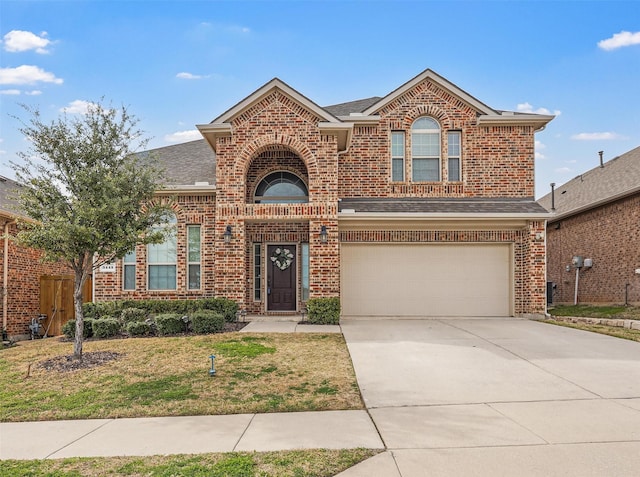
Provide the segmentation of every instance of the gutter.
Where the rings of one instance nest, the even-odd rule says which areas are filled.
[[[446,213],[400,213],[378,212],[352,212],[344,210],[338,213],[338,219],[351,220],[412,220],[419,219],[442,220],[454,220],[458,219],[465,220],[473,219],[486,221],[495,220],[523,219],[526,220],[548,220],[552,215],[548,213]]]
[[[636,187],[606,198],[579,207],[563,213],[551,215],[549,217],[549,223],[553,223],[580,213],[608,204],[635,194],[636,193],[640,192],[640,187]]]

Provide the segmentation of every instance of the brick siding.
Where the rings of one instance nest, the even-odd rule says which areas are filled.
[[[625,302],[625,288],[627,293],[627,299],[630,304],[640,305],[640,277],[634,270],[640,267],[640,194],[634,195],[558,221],[550,221],[547,230],[547,240],[548,280],[556,283],[556,289],[553,297],[554,303],[574,303],[576,271],[572,266],[568,272],[565,267],[571,264],[572,257],[577,255],[593,259],[593,267],[589,269],[581,269],[579,278],[578,303],[606,303],[621,304]]]

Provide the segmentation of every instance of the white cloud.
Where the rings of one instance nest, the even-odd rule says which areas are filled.
[[[191,73],[185,72],[181,72],[176,75],[176,77],[180,79],[195,80],[204,78],[204,76],[200,75],[196,75]]]
[[[87,101],[81,100],[75,100],[70,102],[68,106],[59,109],[59,111],[63,113],[74,114],[86,114],[93,103]]]
[[[540,151],[545,149],[546,145],[540,141],[536,140],[534,145],[535,147],[535,159],[546,159],[545,155],[540,152]]]
[[[34,50],[40,54],[46,54],[50,52],[45,48],[53,42],[45,37],[47,36],[47,32],[42,32],[39,36],[29,31],[13,30],[4,35],[4,49],[9,52],[21,52],[30,50]]]
[[[559,116],[562,112],[558,110],[554,110],[552,113],[549,109],[542,107],[538,108],[534,110],[533,106],[530,103],[527,102],[523,103],[519,103],[517,106],[517,111],[525,113],[539,114],[548,115],[552,115]]]
[[[22,65],[15,68],[0,68],[0,84],[13,84],[17,85],[22,84],[34,84],[40,82],[59,84],[63,83],[63,79],[56,78],[54,74],[43,70],[37,66],[29,65]]]
[[[0,90],[0,95],[20,95],[21,93],[21,91],[17,89],[9,89],[7,90]]]
[[[624,137],[616,133],[610,132],[596,132],[592,133],[582,133],[576,134],[571,136],[571,139],[576,140],[584,140],[588,141],[593,140],[612,140],[621,139]]]
[[[29,96],[34,96],[41,95],[42,93],[42,91],[38,90],[33,90],[31,91],[25,91],[25,94]]]
[[[164,141],[171,143],[177,143],[186,142],[203,138],[198,130],[188,130],[186,131],[181,131],[170,134],[164,136]]]
[[[608,51],[616,49],[623,47],[635,45],[640,44],[640,32],[634,32],[622,31],[619,33],[615,33],[612,37],[598,42],[598,47],[604,50]]]
[[[564,174],[568,173],[572,171],[572,169],[568,167],[562,167],[554,170],[556,171],[554,172]]]

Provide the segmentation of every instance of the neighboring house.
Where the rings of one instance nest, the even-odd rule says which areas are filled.
[[[600,165],[560,186],[538,201],[553,214],[548,220],[547,231],[547,265],[548,281],[555,283],[553,302],[572,303],[576,301],[583,303],[615,303],[640,304],[640,146],[622,155]],[[578,271],[572,262],[573,257],[588,259]]]
[[[545,223],[548,213],[534,201],[534,136],[553,116],[499,111],[486,105],[429,69],[382,98],[376,97],[322,108],[277,78],[272,80],[209,123],[198,126],[204,140],[157,149],[148,153],[165,168],[172,182],[160,195],[173,195],[177,235],[162,245],[141,246],[106,271],[96,274],[96,299],[189,298],[220,296],[235,300],[250,314],[299,314],[309,297],[341,297],[342,316],[509,316],[545,313]]]
[[[44,329],[49,329],[50,334],[59,334],[62,322],[73,317],[73,306],[64,306],[73,297],[64,295],[64,283],[71,273],[70,269],[59,263],[41,262],[42,252],[17,245],[13,239],[18,231],[17,219],[23,218],[14,197],[20,186],[10,179],[0,176],[0,232],[2,247],[0,259],[2,294],[2,328],[11,339],[20,339],[30,336],[30,322],[42,312],[48,318],[40,322]],[[41,300],[42,291],[47,299]]]

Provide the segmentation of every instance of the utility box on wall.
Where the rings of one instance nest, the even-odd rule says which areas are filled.
[[[582,268],[584,265],[584,258],[581,256],[574,256],[572,259],[572,266],[575,268]]]

